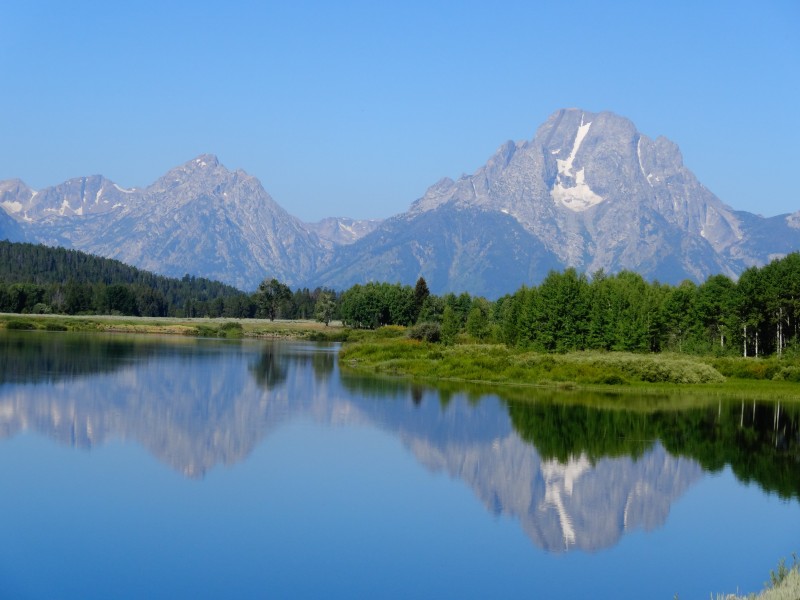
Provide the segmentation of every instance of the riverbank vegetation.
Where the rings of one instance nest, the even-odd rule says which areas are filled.
[[[562,386],[684,384],[720,385],[733,379],[742,390],[747,380],[783,382],[785,391],[800,380],[800,254],[791,254],[764,267],[747,269],[737,282],[719,274],[698,285],[687,280],[676,287],[648,281],[633,272],[596,273],[590,278],[572,269],[551,273],[537,286],[525,286],[495,301],[463,294],[433,295],[421,276],[415,286],[372,282],[339,293],[322,288],[293,290],[274,278],[265,280],[252,295],[202,278],[171,279],[72,250],[0,242],[0,310],[21,315],[0,318],[0,327],[14,329],[80,330],[169,333],[213,337],[271,336],[348,342],[340,358],[345,366],[377,373],[449,380]]]
[[[244,320],[201,318],[170,318],[94,315],[89,316],[0,314],[0,330],[56,331],[179,335],[201,337],[234,338],[246,337],[300,339],[316,341],[341,341],[349,337],[349,332],[338,323],[332,323],[328,326],[313,320],[286,320],[250,319]]]
[[[463,294],[432,295],[421,276],[415,286],[375,282],[354,286],[342,292],[320,288],[293,290],[275,278],[266,278],[254,292],[246,293],[221,283],[188,276],[178,279],[159,276],[120,263],[75,251],[29,244],[0,242],[0,312],[31,314],[44,313],[79,315],[103,314],[154,317],[295,320],[316,319],[326,324],[340,319],[348,329],[371,330],[392,325],[411,327],[412,338],[445,345],[467,343],[494,344],[546,353],[585,351],[652,353],[667,352],[698,355],[760,357],[795,353],[800,337],[800,254],[794,253],[765,266],[748,268],[736,282],[723,275],[712,276],[700,285],[687,280],[676,286],[648,282],[634,272],[582,274],[573,269],[551,273],[537,286],[525,286],[494,301]]]
[[[187,275],[181,278],[166,277],[135,268],[118,261],[95,256],[78,251],[23,243],[0,242],[0,312],[25,314],[104,315],[155,317],[248,319],[259,318],[294,320],[314,319],[319,304],[323,316],[330,322],[335,316],[330,307],[330,299],[337,297],[331,290],[301,288],[293,291],[273,278],[267,278],[255,292],[247,293],[216,281]]]
[[[371,340],[345,344],[340,353],[340,362],[345,369],[389,376],[406,376],[421,380],[484,382],[497,384],[546,386],[564,389],[579,387],[586,389],[602,387],[634,391],[648,390],[670,392],[677,383],[686,388],[695,387],[704,394],[719,394],[725,396],[800,401],[800,389],[794,381],[794,375],[800,368],[800,358],[783,357],[766,359],[720,358],[669,353],[651,354],[588,351],[559,354],[550,354],[499,345],[461,344],[450,346],[399,338],[379,340]]]
[[[800,599],[800,564],[795,556],[792,567],[787,566],[784,558],[779,563],[777,569],[770,571],[770,580],[763,591],[757,594],[755,593],[744,596],[736,594],[716,594],[716,600],[796,600]]]
[[[354,286],[341,295],[340,314],[344,324],[354,328],[375,328],[393,324],[413,327],[412,338],[449,345],[464,343],[491,343],[548,353],[587,351],[650,353],[672,352],[680,354],[753,357],[776,356],[796,353],[800,331],[800,254],[794,253],[763,267],[747,269],[736,283],[724,275],[713,276],[700,285],[687,280],[676,287],[647,281],[633,271],[611,275],[599,271],[590,278],[572,269],[550,273],[539,286],[525,286],[493,302],[463,294],[430,295],[422,277],[415,287],[376,283]]]

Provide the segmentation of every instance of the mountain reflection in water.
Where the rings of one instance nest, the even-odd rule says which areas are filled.
[[[706,472],[729,466],[739,478],[787,498],[800,499],[798,409],[769,404],[718,402],[688,410],[603,410],[551,392],[525,391],[531,397],[523,401],[449,388],[432,389],[400,381],[355,376],[338,371],[335,346],[276,342],[222,341],[63,334],[3,333],[0,338],[0,438],[8,438],[23,430],[33,430],[74,447],[89,448],[113,437],[136,440],[160,460],[191,478],[202,478],[211,468],[244,460],[267,435],[288,420],[303,417],[328,425],[355,424],[376,427],[397,437],[428,468],[462,480],[492,513],[514,517],[534,544],[549,551],[596,550],[614,545],[626,531],[657,528],[665,522],[672,503]]]

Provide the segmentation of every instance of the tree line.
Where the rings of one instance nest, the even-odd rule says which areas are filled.
[[[171,278],[135,268],[116,260],[99,257],[75,250],[23,243],[0,242],[0,312],[20,313],[97,314],[113,314],[154,317],[222,317],[242,319],[259,317],[276,318],[313,318],[319,296],[324,290],[301,289],[293,292],[281,284],[279,298],[274,302],[265,302],[264,289],[254,293],[246,293],[231,286],[205,278],[186,275],[182,278]]]
[[[748,268],[736,282],[723,275],[713,275],[700,285],[687,280],[676,286],[647,282],[638,274],[626,271],[611,276],[599,271],[590,279],[572,269],[559,273],[551,272],[538,287],[524,287],[498,301],[495,313],[500,326],[500,338],[508,344],[545,351],[610,350],[657,352],[665,350],[698,353],[737,354],[744,356],[778,355],[797,344],[800,321],[800,254],[794,253],[765,266]]]
[[[389,325],[410,326],[410,336],[450,344],[461,338],[550,352],[593,350],[648,352],[668,351],[756,356],[781,353],[797,345],[800,332],[800,253],[792,253],[765,266],[748,268],[737,281],[715,274],[699,285],[687,280],[676,286],[646,281],[641,275],[627,270],[613,275],[598,271],[590,277],[571,268],[561,272],[551,271],[538,286],[525,286],[493,302],[467,293],[434,296],[421,276],[415,286],[375,282],[355,285],[342,292],[322,288],[293,290],[276,279],[267,277],[254,293],[246,293],[221,283],[187,275],[180,279],[163,277],[111,260],[76,251],[29,244],[0,242],[0,311],[20,313],[51,312],[70,314],[119,314],[144,316],[315,319],[325,322],[341,319],[346,327],[371,329]]]
[[[561,272],[551,271],[538,286],[525,286],[493,302],[467,294],[436,296],[429,293],[422,277],[415,287],[380,283],[353,286],[341,295],[340,318],[350,327],[373,328],[386,325],[412,325],[411,337],[453,343],[458,337],[547,352],[591,350],[643,352],[675,351],[702,354],[710,353],[749,356],[778,355],[797,345],[800,332],[800,254],[792,253],[765,266],[748,268],[736,282],[724,275],[713,275],[700,285],[688,280],[676,285],[648,282],[639,274],[627,270],[613,275],[598,271],[590,277],[571,268]]]

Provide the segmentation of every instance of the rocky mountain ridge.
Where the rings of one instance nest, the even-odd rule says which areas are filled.
[[[699,282],[715,272],[735,277],[748,266],[764,264],[771,259],[800,248],[799,213],[767,219],[728,207],[707,190],[684,165],[677,145],[662,137],[653,140],[638,132],[631,121],[610,113],[590,113],[575,108],[556,112],[539,129],[531,142],[506,142],[472,175],[438,181],[404,214],[384,222],[377,231],[340,252],[340,258],[320,277],[327,286],[344,287],[360,282],[358,264],[399,265],[407,270],[410,262],[425,276],[431,288],[458,291],[454,274],[438,275],[435,266],[444,249],[434,236],[407,236],[408,231],[421,229],[420,224],[449,220],[454,211],[473,215],[473,230],[460,233],[461,239],[484,240],[472,266],[472,271],[502,273],[518,285],[540,281],[550,268],[574,267],[584,272],[634,270],[649,278],[675,284],[686,277]],[[471,291],[496,296],[510,291],[509,286],[476,280]],[[506,228],[503,235],[491,235],[491,219],[511,219],[522,229]],[[537,250],[531,257],[508,245],[510,236],[518,247]],[[489,260],[494,248],[504,261]],[[415,259],[397,260],[403,251]],[[507,267],[514,261],[520,262],[511,273]],[[384,278],[392,279],[390,269],[384,268]]]
[[[434,293],[467,291],[492,298],[541,280],[549,270],[573,267],[584,272],[634,270],[648,278],[674,284],[686,278],[700,281],[717,272],[735,277],[749,266],[762,264],[800,248],[800,213],[766,218],[730,208],[704,187],[684,164],[677,145],[663,137],[652,139],[639,132],[631,121],[612,113],[565,109],[552,114],[530,141],[503,143],[482,168],[457,180],[444,178],[432,186],[404,212],[382,222],[333,217],[314,224],[303,223],[276,203],[257,179],[240,170],[228,171],[212,154],[200,156],[172,170],[145,189],[126,189],[100,176],[82,177],[37,192],[18,180],[0,181],[0,205],[5,209],[0,218],[0,235],[74,248],[120,260],[148,270],[179,277],[186,273],[214,278],[251,291],[266,277],[275,277],[293,286],[327,286],[340,289],[375,280],[412,284],[423,275]]]

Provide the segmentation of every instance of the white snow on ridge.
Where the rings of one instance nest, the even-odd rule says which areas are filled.
[[[128,189],[123,188],[115,183],[116,184],[113,184],[115,188],[119,191],[127,194],[134,193],[135,189],[136,188]]]
[[[578,151],[591,126],[591,122],[585,123],[582,116],[580,125],[578,129],[571,153],[566,160],[557,159],[558,174],[556,178],[556,182],[551,192],[551,196],[555,202],[574,212],[581,212],[602,202],[604,198],[593,192],[585,181],[585,169],[583,168],[573,175],[573,164]],[[562,176],[575,179],[575,185],[567,188],[562,181]]]
[[[584,124],[583,115],[581,119],[581,124],[578,129],[571,153],[566,160],[557,159],[558,173],[561,175],[572,176],[573,163],[579,149],[591,125],[591,122]]]
[[[654,175],[650,174],[646,174],[642,163],[641,152],[641,138],[639,138],[637,142],[637,153],[638,161],[641,173],[644,175],[649,185],[652,187],[651,177]]]
[[[551,196],[555,202],[575,212],[581,212],[586,210],[591,207],[603,202],[604,198],[593,192],[584,179],[584,169],[580,169],[575,177],[577,184],[573,187],[567,188],[559,180],[551,191]]]
[[[5,201],[0,204],[7,212],[12,213],[19,213],[22,209],[22,204],[17,201]]]

